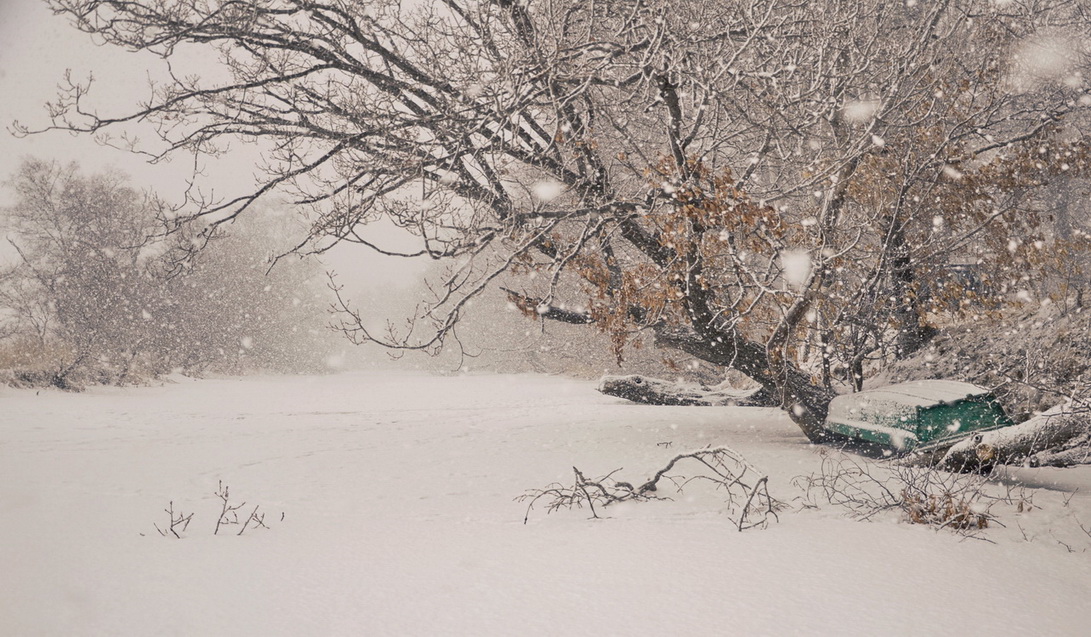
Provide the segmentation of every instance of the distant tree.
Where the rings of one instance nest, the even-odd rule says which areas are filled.
[[[834,357],[841,357],[858,384],[862,359],[879,350],[906,357],[928,337],[922,277],[964,249],[987,225],[1019,209],[1013,194],[974,180],[1030,147],[1085,105],[1086,51],[1059,43],[1084,41],[1090,23],[1081,1],[1003,2],[972,0],[914,3],[835,0],[829,2],[644,0],[592,3],[581,0],[375,0],[50,0],[54,9],[103,42],[172,59],[189,45],[216,49],[223,71],[209,80],[186,74],[156,85],[152,100],[118,116],[98,116],[86,105],[88,85],[74,82],[52,107],[53,128],[103,134],[136,121],[155,123],[163,144],[142,149],[154,156],[216,153],[238,137],[266,144],[265,179],[256,190],[222,201],[191,200],[172,224],[204,219],[209,233],[278,188],[311,208],[311,237],[299,250],[320,252],[344,241],[403,256],[427,256],[450,264],[433,284],[434,298],[401,330],[376,335],[346,301],[341,326],[352,338],[404,349],[434,349],[453,333],[471,298],[504,279],[512,302],[537,318],[597,326],[609,336],[618,356],[634,332],[653,332],[658,343],[719,366],[736,368],[775,394],[809,438],[821,441]],[[366,226],[384,217],[419,238],[419,250],[398,252],[379,245]]]
[[[140,250],[155,227],[155,214],[141,194],[126,186],[122,177],[112,173],[89,179],[81,177],[75,164],[64,167],[32,159],[23,163],[12,183],[18,202],[6,212],[7,225],[15,238],[10,240],[20,258],[14,278],[5,288],[4,298],[15,312],[33,326],[37,337],[43,344],[51,339],[64,344],[64,353],[57,369],[70,371],[82,368],[114,370],[123,378],[154,334],[148,310],[156,306],[157,291],[147,275],[148,260]],[[67,372],[59,375],[58,382],[63,382]]]
[[[312,370],[327,353],[329,342],[307,330],[321,330],[326,320],[316,293],[314,264],[285,264],[266,276],[272,251],[268,228],[253,228],[231,236],[221,229],[205,252],[184,271],[168,275],[170,246],[184,237],[158,238],[155,201],[128,186],[126,178],[116,174],[83,176],[76,167],[28,159],[11,181],[17,201],[2,217],[19,260],[0,281],[0,305],[13,331],[31,339],[39,358],[49,351],[53,382],[64,386],[74,374],[105,382],[119,382],[172,370],[237,369],[249,366],[290,370],[301,364]]]

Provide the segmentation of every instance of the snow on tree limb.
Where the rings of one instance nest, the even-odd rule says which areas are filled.
[[[1068,448],[1068,443],[1081,438],[1086,438],[1091,430],[1091,414],[1085,409],[1075,407],[1071,403],[1055,407],[1023,423],[973,435],[951,447],[937,464],[939,468],[958,471],[985,468],[1000,464],[1045,464],[1087,458],[1087,447],[1081,457],[1075,448]],[[1057,453],[1061,450],[1066,451],[1063,456]]]

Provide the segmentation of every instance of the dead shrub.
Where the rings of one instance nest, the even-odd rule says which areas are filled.
[[[80,391],[86,382],[82,368],[83,359],[77,356],[66,346],[27,337],[12,337],[0,343],[0,382],[19,388],[30,388],[53,387],[69,391]]]
[[[990,512],[991,506],[1005,499],[988,495],[984,489],[986,478],[975,474],[949,473],[932,468],[881,464],[844,456],[836,457],[826,453],[819,473],[796,477],[792,482],[804,491],[801,500],[804,508],[817,508],[824,503],[845,509],[854,519],[869,520],[886,511],[899,511],[903,521],[968,534],[987,528],[995,519]]]

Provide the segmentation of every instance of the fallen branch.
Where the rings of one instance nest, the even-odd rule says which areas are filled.
[[[781,503],[770,496],[768,489],[768,478],[734,450],[721,446],[676,455],[650,479],[637,488],[628,482],[613,479],[619,469],[597,479],[588,479],[578,468],[573,467],[574,481],[571,487],[556,482],[541,489],[532,489],[517,497],[516,501],[528,501],[524,524],[528,521],[531,510],[540,501],[545,500],[547,514],[558,510],[588,507],[593,518],[600,519],[598,508],[626,501],[644,501],[654,499],[666,499],[658,495],[660,480],[665,477],[673,483],[679,492],[692,481],[708,481],[724,491],[729,508],[738,518],[733,522],[739,531],[767,525],[770,517],[777,519],[776,511],[782,507]],[[667,475],[684,461],[696,466],[697,472],[689,477]]]
[[[939,460],[936,466],[941,469],[952,471],[983,471],[1000,464],[1059,465],[1087,460],[1089,448],[1087,444],[1091,430],[1091,414],[1087,410],[1067,404],[1055,407],[1023,423],[973,435],[955,444]]]
[[[619,469],[597,479],[588,479],[578,468],[572,467],[575,479],[571,487],[557,483],[553,483],[541,489],[530,490],[516,498],[516,501],[529,501],[524,521],[524,525],[528,521],[530,513],[536,503],[543,498],[547,499],[546,509],[548,514],[561,509],[583,508],[584,504],[588,506],[594,519],[600,518],[594,504],[598,503],[602,507],[615,503],[630,500],[642,501],[655,498],[655,496],[637,492],[630,483],[613,481],[612,477]]]
[[[690,385],[637,375],[605,376],[600,379],[598,389],[602,393],[639,403],[657,405],[696,406],[738,406],[777,407],[770,393],[762,389],[750,390],[739,390],[722,386],[713,387]]]

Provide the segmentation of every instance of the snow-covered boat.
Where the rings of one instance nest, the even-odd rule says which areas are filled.
[[[946,380],[923,380],[897,384],[877,389],[838,396],[831,402],[825,425],[826,429],[840,435],[889,447],[900,452],[923,451],[948,446],[976,432],[1004,427],[1013,424],[991,390],[968,383]]]

